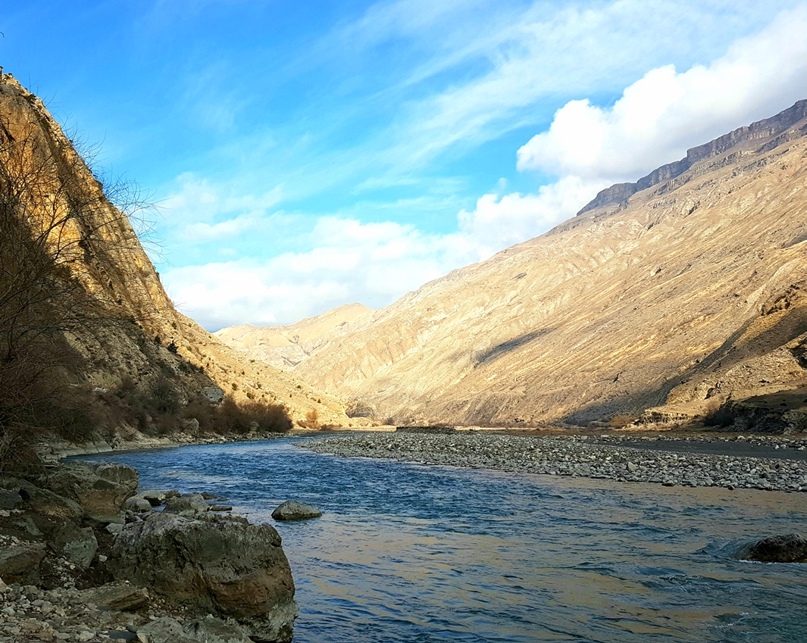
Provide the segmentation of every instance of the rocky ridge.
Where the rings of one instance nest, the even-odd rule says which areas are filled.
[[[792,127],[807,116],[807,100],[802,100],[775,116],[737,129],[710,142],[688,150],[686,156],[681,160],[662,166],[634,183],[620,183],[603,190],[589,203],[578,212],[577,216],[581,216],[588,212],[611,206],[626,207],[629,199],[635,193],[652,187],[679,176],[701,161],[724,155],[727,151],[732,150],[732,154],[723,158],[721,163],[730,164],[741,154],[756,151],[766,151],[804,134],[804,126],[797,130]],[[766,141],[764,145],[758,147],[757,142],[762,140]]]
[[[292,325],[259,327],[246,324],[228,327],[213,333],[219,340],[254,359],[282,369],[292,368],[329,341],[354,330],[358,326],[372,318],[373,310],[361,304],[355,303],[338,307],[320,315],[305,319]]]
[[[737,427],[793,411],[792,430],[802,430],[807,409],[807,307],[805,273],[807,262],[807,123],[804,100],[776,117],[742,129],[695,149],[677,169],[656,172],[646,188],[633,192],[624,206],[599,205],[542,236],[502,252],[487,261],[452,272],[380,311],[353,331],[325,342],[292,370],[312,385],[355,400],[379,419],[398,424],[446,424],[532,426],[550,423],[582,425],[600,421],[621,425],[639,419],[655,427],[704,417],[727,404],[751,404],[756,411],[746,414]]]

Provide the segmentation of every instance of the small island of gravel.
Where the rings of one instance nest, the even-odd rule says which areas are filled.
[[[736,435],[729,439],[674,439],[600,435],[511,435],[493,431],[399,432],[392,433],[366,433],[334,436],[310,441],[302,445],[315,452],[350,457],[382,458],[428,465],[445,465],[523,473],[597,478],[628,482],[656,483],[671,486],[742,488],[792,492],[807,491],[807,438],[768,437],[751,440]],[[749,453],[758,453],[766,457],[748,457]],[[744,455],[731,455],[735,451]]]

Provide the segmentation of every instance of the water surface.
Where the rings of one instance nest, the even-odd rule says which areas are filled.
[[[300,614],[295,626],[295,642],[566,641],[807,641],[807,571],[804,565],[751,563],[734,560],[731,554],[741,542],[777,533],[807,532],[807,494],[717,489],[668,488],[657,485],[513,474],[320,455],[298,447],[299,439],[194,447],[93,457],[129,463],[139,468],[142,487],[218,493],[253,521],[271,522],[279,531],[295,577]],[[319,519],[297,523],[273,523],[272,508],[291,498],[317,505],[325,514]]]

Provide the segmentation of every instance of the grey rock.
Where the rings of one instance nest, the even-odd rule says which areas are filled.
[[[146,500],[153,506],[158,506],[163,504],[168,498],[177,497],[180,495],[178,491],[174,490],[145,490],[138,493],[137,496]]]
[[[234,618],[251,638],[264,641],[291,641],[295,616],[294,586],[289,565],[281,546],[281,538],[270,525],[252,525],[243,519],[224,517],[203,520],[164,512],[153,512],[143,521],[126,525],[115,540],[108,566],[116,578],[129,579],[162,595],[166,600],[200,614]]]
[[[203,387],[202,392],[208,400],[214,404],[218,404],[221,403],[224,397],[224,392],[221,388],[214,386],[210,386],[208,387]]]
[[[763,562],[796,563],[807,563],[807,539],[798,534],[788,534],[765,538],[745,547],[740,550],[738,557],[747,560]]]
[[[252,641],[237,624],[219,619],[209,615],[203,619],[195,620],[183,625],[173,618],[169,617],[162,617],[144,626],[137,628],[137,634],[141,642],[144,638],[150,643],[252,643]]]
[[[282,521],[292,521],[310,519],[322,516],[322,512],[314,506],[292,500],[287,500],[280,505],[272,512],[272,516],[275,520]]]
[[[109,523],[105,528],[107,532],[113,535],[117,535],[119,533],[123,530],[124,525],[119,523]]]
[[[53,548],[66,559],[83,569],[88,568],[94,558],[98,548],[97,540],[91,527],[80,528],[72,523],[66,523],[54,533],[52,541]]]
[[[22,502],[22,498],[17,490],[12,490],[0,489],[0,510],[13,510],[18,504]]]
[[[80,597],[85,603],[92,603],[103,609],[131,612],[141,610],[149,605],[150,597],[146,589],[137,587],[125,582],[107,583],[100,587],[83,590]]]
[[[209,506],[202,494],[189,494],[181,496],[167,499],[165,503],[165,511],[171,513],[177,513],[183,515],[205,514],[208,510]]]
[[[152,504],[145,498],[137,496],[134,496],[127,499],[124,504],[124,509],[137,513],[142,513],[150,511],[152,508]]]
[[[65,521],[78,521],[84,513],[81,507],[76,501],[35,485],[30,482],[12,478],[2,478],[0,482],[0,488],[16,492],[22,499],[22,503],[15,507],[42,517],[50,525],[45,525],[41,520],[38,528],[44,530],[57,525]]]
[[[104,463],[69,463],[58,467],[41,480],[43,486],[60,495],[75,501],[80,505],[86,518],[99,523],[122,522],[122,513],[124,502],[135,493],[138,483],[138,475],[136,470],[128,465]]]
[[[46,555],[46,547],[44,543],[36,542],[19,542],[8,544],[0,549],[0,577],[9,583],[36,583],[39,579],[40,564]]]

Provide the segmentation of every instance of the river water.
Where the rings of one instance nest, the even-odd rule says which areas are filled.
[[[300,616],[295,625],[294,642],[571,641],[703,641],[784,642],[807,641],[807,570],[804,565],[751,563],[735,560],[731,555],[743,542],[773,534],[807,531],[807,494],[717,489],[669,488],[656,485],[516,474],[319,455],[297,446],[302,437],[277,440],[96,456],[92,459],[130,463],[140,471],[142,487],[217,493],[254,522],[271,522],[279,530],[295,579]],[[325,513],[321,518],[297,523],[273,523],[270,511],[287,498],[315,504]]]

